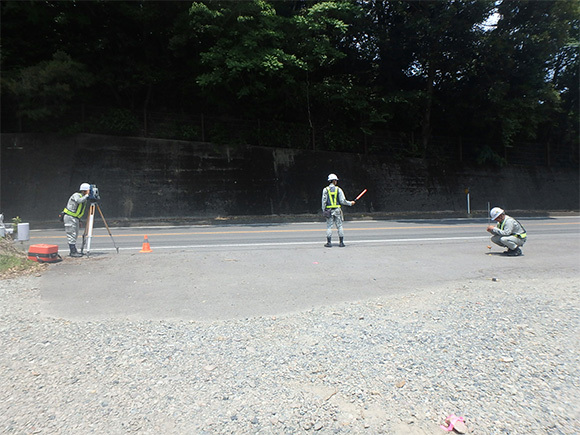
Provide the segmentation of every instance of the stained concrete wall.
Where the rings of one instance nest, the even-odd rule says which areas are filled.
[[[391,162],[388,157],[242,146],[217,145],[206,143],[93,135],[63,136],[39,134],[1,134],[1,167],[0,210],[8,220],[18,215],[26,222],[53,222],[71,194],[84,182],[97,184],[101,195],[100,205],[108,220],[118,223],[147,219],[168,221],[250,215],[257,216],[319,213],[321,192],[329,172],[337,172],[348,199],[352,199],[366,187],[369,191],[350,213],[398,214],[449,211],[459,216],[466,215],[466,188],[470,188],[471,210],[486,211],[488,201],[510,210],[580,210],[578,170],[553,170],[546,168],[505,168],[492,171],[468,168],[429,169],[421,161]]]

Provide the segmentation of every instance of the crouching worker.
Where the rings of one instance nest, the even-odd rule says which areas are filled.
[[[88,198],[89,198],[90,184],[86,183],[82,183],[79,188],[80,192],[76,192],[71,195],[66,206],[63,211],[64,216],[63,220],[69,246],[71,257],[80,257],[83,255],[77,251],[76,242],[80,227],[80,220],[83,216],[85,212]]]
[[[522,255],[521,247],[523,246],[527,239],[526,229],[515,219],[505,214],[504,210],[498,207],[491,208],[490,215],[491,219],[497,222],[497,226],[491,225],[487,227],[487,231],[492,234],[491,241],[499,246],[509,248],[503,253],[509,256],[517,256]]]

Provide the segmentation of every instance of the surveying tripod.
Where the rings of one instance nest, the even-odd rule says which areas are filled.
[[[83,249],[84,251],[85,243],[86,239],[88,239],[86,256],[90,255],[91,242],[94,224],[94,220],[95,210],[98,209],[100,215],[110,236],[117,253],[119,253],[119,249],[116,245],[108,225],[102,212],[100,207],[97,202],[91,202],[89,209],[89,213],[88,217],[87,222],[83,236],[83,240],[80,253],[84,254]]]

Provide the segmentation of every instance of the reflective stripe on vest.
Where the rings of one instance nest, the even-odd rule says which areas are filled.
[[[336,189],[332,193],[329,187],[327,187],[328,194],[328,198],[330,202],[329,206],[327,202],[326,208],[339,208],[342,206],[341,205],[337,203],[338,195],[338,188],[334,188]]]
[[[526,232],[518,234],[513,234],[514,236],[519,238],[522,239],[526,238],[527,236]],[[505,219],[500,223],[498,223],[498,228],[499,226],[500,230],[503,230],[504,226],[506,220]],[[523,230],[523,226],[518,222],[518,223],[522,228]]]
[[[66,208],[62,211],[66,214],[72,217],[79,218],[81,218],[84,214],[84,213],[86,206],[86,202],[84,203],[79,203],[79,204],[76,211],[74,212],[71,211]]]

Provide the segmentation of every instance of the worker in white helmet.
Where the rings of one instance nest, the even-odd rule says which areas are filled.
[[[527,234],[525,229],[521,223],[515,219],[507,215],[504,210],[498,207],[495,207],[490,210],[490,215],[491,219],[497,222],[497,225],[490,225],[487,227],[487,231],[492,234],[491,241],[499,246],[509,248],[503,253],[509,256],[518,256],[522,255],[521,246],[523,246],[527,239]]]
[[[327,227],[326,231],[327,243],[323,246],[328,247],[332,247],[331,239],[332,235],[332,228],[334,224],[338,230],[339,240],[339,247],[344,247],[343,217],[341,207],[342,205],[353,206],[356,201],[348,201],[345,196],[343,190],[337,186],[338,181],[338,177],[333,173],[328,176],[329,185],[322,190],[322,208],[323,214],[326,218]]]
[[[63,211],[63,220],[69,246],[71,257],[80,257],[83,255],[76,250],[76,242],[80,227],[80,220],[83,216],[85,212],[90,190],[90,184],[86,183],[82,183],[80,186],[79,191],[72,194],[68,201],[67,205]]]

